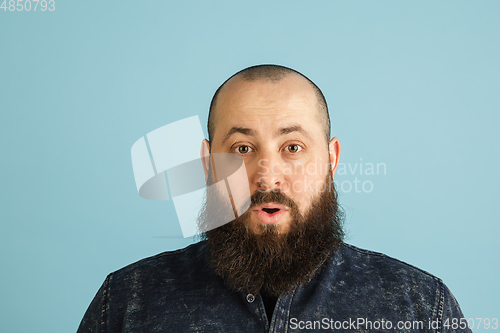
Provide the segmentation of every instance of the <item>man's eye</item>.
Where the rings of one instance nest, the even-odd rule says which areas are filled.
[[[300,145],[293,144],[292,145],[288,145],[286,148],[288,152],[292,153],[296,153],[302,150],[302,147],[298,146]]]
[[[235,148],[235,151],[240,154],[245,154],[249,153],[252,149],[248,146],[246,146],[242,145],[244,146],[239,146]]]

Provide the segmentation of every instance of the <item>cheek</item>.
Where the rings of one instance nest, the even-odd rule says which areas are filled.
[[[289,188],[290,192],[299,193],[313,194],[319,192],[324,185],[324,181],[329,171],[329,163],[308,163],[295,168],[289,170],[293,170],[293,172],[285,173],[285,177],[288,183],[290,183]]]
[[[318,181],[317,177],[313,177],[306,174],[305,175],[299,174],[301,175],[292,175],[287,177],[283,189],[288,195],[292,197],[301,210],[304,211],[310,206],[312,198],[315,197],[318,190]],[[321,187],[319,185],[319,190]]]
[[[293,198],[302,211],[305,211],[311,204],[311,200],[319,194],[326,191],[328,185],[326,182],[328,167],[326,164],[322,169],[319,165],[311,165],[309,169],[305,168],[303,172],[291,174],[285,176],[286,181],[284,185],[283,190]]]

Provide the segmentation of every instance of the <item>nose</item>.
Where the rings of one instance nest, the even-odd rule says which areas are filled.
[[[257,171],[255,177],[254,183],[259,191],[270,191],[283,190],[284,176],[282,171],[283,167],[281,159],[270,154],[262,155],[258,162],[258,166]]]

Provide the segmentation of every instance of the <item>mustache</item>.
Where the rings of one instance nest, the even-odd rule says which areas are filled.
[[[251,202],[250,209],[255,206],[264,204],[269,203],[275,203],[283,205],[288,207],[292,210],[298,210],[298,207],[294,200],[292,199],[280,190],[274,190],[266,192],[262,191],[256,191],[251,197]]]

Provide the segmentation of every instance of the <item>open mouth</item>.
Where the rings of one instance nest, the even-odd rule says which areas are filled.
[[[288,210],[285,206],[278,204],[270,203],[259,205],[254,207],[253,211],[256,215],[260,222],[266,224],[274,224],[279,222],[282,216],[286,214]]]
[[[280,209],[276,208],[262,208],[263,211],[267,213],[272,215],[274,213],[280,211]]]

